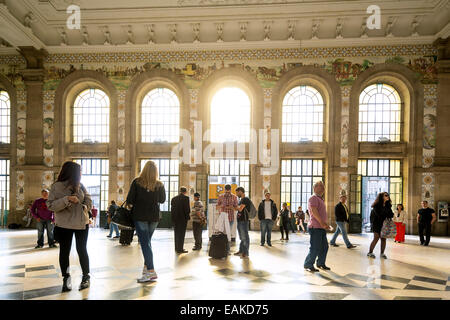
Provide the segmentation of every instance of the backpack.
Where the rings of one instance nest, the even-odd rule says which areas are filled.
[[[253,219],[255,218],[257,214],[257,210],[254,205],[252,201],[249,198],[250,203],[250,207],[248,211],[248,215],[249,219]]]

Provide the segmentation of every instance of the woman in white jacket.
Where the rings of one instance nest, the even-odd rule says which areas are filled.
[[[397,233],[395,238],[395,242],[400,243],[404,242],[405,240],[405,231],[407,215],[402,204],[397,204],[397,208],[394,213],[394,219],[393,219],[397,227]]]

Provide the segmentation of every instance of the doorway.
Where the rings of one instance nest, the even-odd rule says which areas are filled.
[[[370,214],[373,207],[371,207],[377,196],[381,192],[389,192],[390,181],[390,177],[362,177],[362,232],[371,232]]]
[[[92,204],[98,211],[97,216],[94,222],[94,226],[97,227],[103,226],[104,222],[100,217],[104,217],[108,208],[109,172],[109,159],[91,158],[79,158],[72,160],[81,165],[82,173],[81,182],[85,187],[87,191],[91,196]]]

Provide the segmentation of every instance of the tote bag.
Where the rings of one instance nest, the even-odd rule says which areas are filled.
[[[115,212],[114,216],[112,217],[111,221],[116,224],[120,227],[124,229],[133,229],[134,227],[134,223],[132,219],[132,215],[131,211],[124,207],[124,202]]]
[[[385,219],[381,230],[381,238],[395,238],[397,233],[397,229],[395,224],[393,220],[391,219]]]

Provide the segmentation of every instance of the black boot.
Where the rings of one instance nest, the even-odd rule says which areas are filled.
[[[90,284],[90,276],[88,275],[83,275],[82,280],[81,284],[80,282],[79,291],[80,291],[84,289],[89,288]]]
[[[62,292],[67,292],[72,290],[71,279],[70,275],[67,275],[63,277],[63,283]]]

